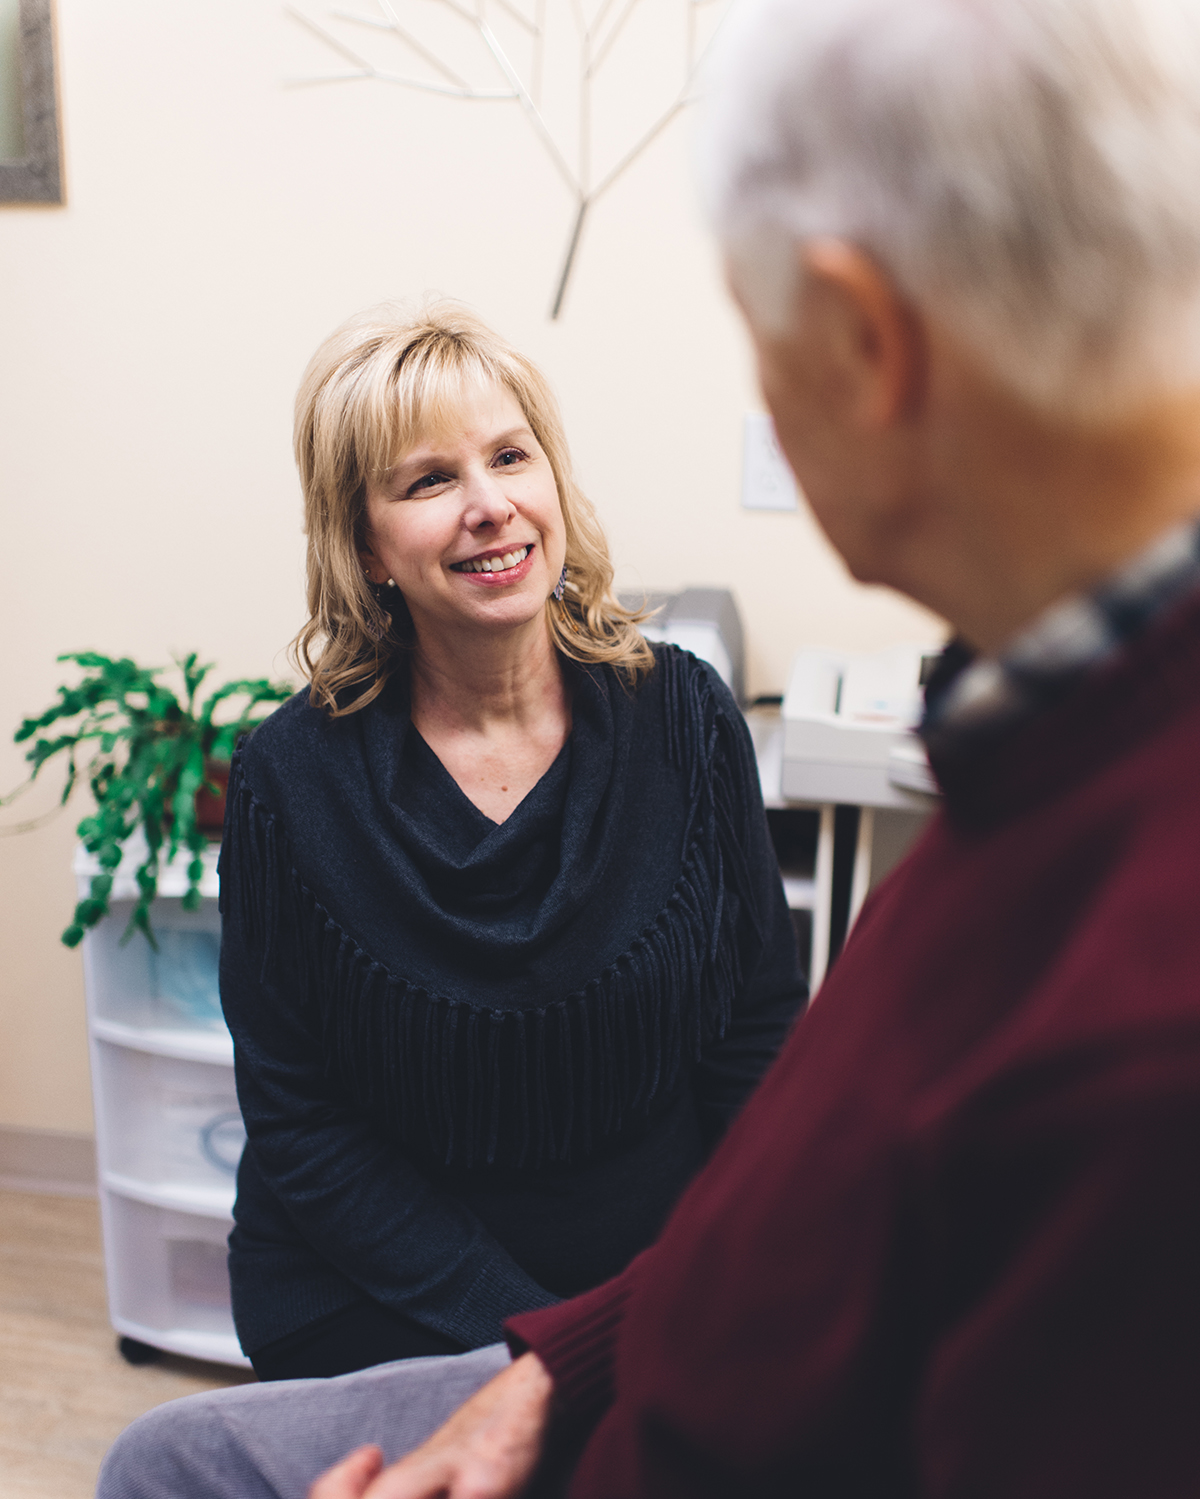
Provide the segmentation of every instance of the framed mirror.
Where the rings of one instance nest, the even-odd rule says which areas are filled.
[[[63,198],[53,28],[52,0],[0,0],[0,204],[62,204]]]

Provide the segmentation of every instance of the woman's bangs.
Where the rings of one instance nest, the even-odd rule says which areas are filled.
[[[458,425],[465,405],[478,393],[499,387],[511,391],[510,381],[477,351],[453,344],[448,347],[426,349],[404,361],[395,370],[385,398],[375,416],[369,441],[370,471],[382,479],[417,442],[436,440],[452,433]]]

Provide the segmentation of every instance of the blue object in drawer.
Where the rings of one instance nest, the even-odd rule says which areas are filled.
[[[154,986],[160,998],[193,1023],[213,1026],[223,1025],[218,983],[219,933],[201,930],[167,929],[155,932],[159,950],[151,955]]]

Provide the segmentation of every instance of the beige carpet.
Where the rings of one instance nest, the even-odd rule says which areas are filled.
[[[98,1207],[94,1200],[0,1192],[0,1499],[90,1499],[102,1456],[118,1432],[141,1412],[179,1396],[253,1378],[247,1372],[170,1356],[158,1363],[135,1368],[122,1361],[106,1314]]]

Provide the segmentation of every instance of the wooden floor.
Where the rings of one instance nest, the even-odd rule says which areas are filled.
[[[118,1432],[141,1412],[179,1396],[253,1378],[247,1372],[170,1356],[158,1363],[134,1368],[121,1359],[107,1318],[97,1203],[90,1199],[0,1192],[0,1499],[90,1499],[102,1456]]]

